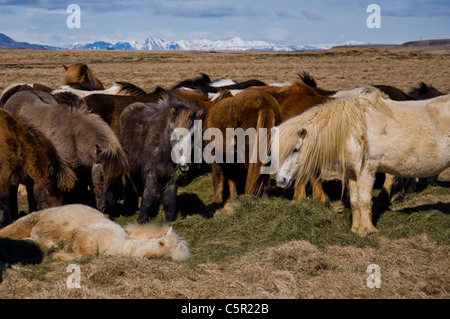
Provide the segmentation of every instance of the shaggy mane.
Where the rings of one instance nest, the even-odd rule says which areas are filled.
[[[124,95],[138,96],[147,95],[147,91],[146,93],[144,90],[137,86],[131,83],[127,82],[113,82],[113,84],[116,84],[121,87],[117,94]]]
[[[281,166],[298,143],[299,132],[302,128],[306,128],[306,135],[301,146],[301,158],[298,175],[301,179],[306,180],[314,176],[320,176],[322,171],[331,170],[334,164],[339,163],[344,177],[346,167],[345,158],[345,147],[349,138],[353,136],[362,147],[362,152],[366,151],[366,123],[365,116],[367,112],[372,110],[393,117],[392,112],[382,100],[387,97],[378,90],[373,90],[371,94],[355,98],[342,98],[312,108],[300,115],[290,119],[279,126],[279,147],[279,162]]]

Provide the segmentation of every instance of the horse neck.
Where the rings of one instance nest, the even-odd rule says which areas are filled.
[[[120,254],[129,254],[136,257],[141,257],[139,258],[145,257],[138,250],[144,246],[148,246],[150,242],[155,242],[155,247],[159,240],[158,238],[154,239],[136,239],[120,238],[116,237],[113,241],[112,245],[108,244],[109,248],[110,247],[108,252],[115,255]]]

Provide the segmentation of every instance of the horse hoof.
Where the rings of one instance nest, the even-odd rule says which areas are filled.
[[[372,226],[368,227],[364,227],[360,226],[357,232],[358,236],[363,237],[365,237],[370,234],[378,232],[378,230],[374,227]]]

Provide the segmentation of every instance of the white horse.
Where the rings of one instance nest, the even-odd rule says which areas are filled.
[[[357,97],[341,98],[313,108],[279,125],[279,150],[278,154],[279,166],[276,179],[279,186],[286,187],[298,176],[305,179],[313,175],[320,175],[322,171],[332,170],[337,165],[343,178],[348,179],[352,212],[352,231],[363,237],[378,230],[372,225],[371,210],[371,193],[377,171],[404,177],[427,177],[435,175],[450,166],[450,94],[428,100],[396,102],[389,99],[373,86],[368,93]]]
[[[160,259],[170,257],[175,260],[185,260],[190,258],[189,246],[182,238],[173,231],[172,227],[162,227],[151,224],[138,225],[132,224],[122,227],[109,219],[102,213],[88,206],[76,204],[47,209],[32,213],[19,219],[12,224],[0,230],[0,236],[9,237],[16,239],[31,239],[48,248],[56,247],[63,249],[51,255],[54,260],[68,260],[82,256],[111,255],[126,255],[149,259],[151,258]]]

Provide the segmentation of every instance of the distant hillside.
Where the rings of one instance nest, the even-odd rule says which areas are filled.
[[[0,49],[46,49],[45,47],[40,45],[27,43],[28,42],[18,42],[14,40],[2,33],[0,33]]]
[[[419,52],[423,52],[450,53],[450,39],[436,39],[434,40],[429,40],[413,41],[402,43],[397,45],[393,44],[374,44],[354,45],[354,47],[367,48],[373,48],[394,50],[403,51]],[[333,48],[345,48],[349,46],[337,46]]]

